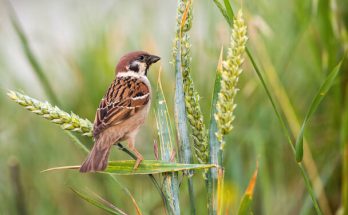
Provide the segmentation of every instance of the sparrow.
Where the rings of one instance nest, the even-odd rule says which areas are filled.
[[[80,172],[93,172],[105,170],[107,166],[109,153],[113,145],[123,141],[127,141],[129,150],[133,152],[137,157],[134,167],[135,170],[143,160],[143,156],[139,153],[135,147],[135,138],[139,129],[144,122],[148,114],[151,101],[151,86],[147,76],[148,71],[150,66],[160,60],[160,57],[148,53],[144,51],[136,51],[127,54],[122,57],[116,67],[115,74],[115,78],[108,89],[105,95],[102,99],[96,112],[93,128],[94,145],[89,155],[80,168]]]

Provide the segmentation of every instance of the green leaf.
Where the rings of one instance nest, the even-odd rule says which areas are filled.
[[[168,109],[166,100],[164,96],[162,87],[160,79],[160,75],[159,74],[157,89],[156,107],[155,105],[156,113],[156,120],[158,132],[159,139],[160,143],[161,159],[169,162],[172,153],[175,149],[174,134],[171,120]],[[161,74],[161,72],[158,73]]]
[[[256,168],[251,179],[250,178],[249,184],[242,198],[240,206],[238,210],[238,215],[247,215],[251,214],[251,207],[252,199],[257,178],[258,170],[258,164],[257,162]]]
[[[244,195],[242,198],[239,210],[238,211],[238,215],[250,215],[250,209],[252,201],[251,197],[248,195]]]
[[[218,160],[218,152],[220,148],[220,143],[217,139],[217,138],[215,134],[218,130],[216,121],[214,117],[214,116],[217,111],[216,106],[218,98],[218,95],[220,91],[221,87],[221,74],[222,70],[223,54],[223,47],[221,47],[219,59],[216,71],[216,75],[215,79],[213,95],[212,96],[212,100],[210,118],[209,137],[210,153],[209,160],[210,158],[210,163],[221,164]]]
[[[146,160],[142,161],[138,168],[135,170],[133,169],[135,161],[133,160],[121,160],[119,161],[109,161],[108,168],[104,171],[99,172],[102,173],[110,173],[118,175],[128,175],[151,174],[171,172],[174,172],[187,170],[202,169],[211,168],[217,166],[213,164],[192,164],[172,163],[163,161],[151,160]],[[60,167],[56,167],[44,170],[42,172],[57,170],[64,170],[71,169],[76,170],[80,168],[80,166],[64,166]]]
[[[119,209],[114,206],[113,207],[107,206],[103,203],[97,200],[93,199],[82,193],[72,188],[69,188],[82,199],[95,206],[111,214],[120,215],[127,215],[123,211]]]
[[[228,14],[229,19],[231,23],[233,22],[234,14],[232,8],[230,4],[230,1],[228,0],[224,0],[224,2],[227,14]]]
[[[189,134],[187,126],[187,116],[186,112],[184,92],[183,85],[182,66],[181,59],[181,43],[178,39],[176,46],[177,52],[175,58],[175,84],[176,82],[175,89],[175,118],[176,122],[177,134],[180,156],[180,161],[186,163],[190,163],[192,159],[191,146],[190,148]]]
[[[297,162],[301,162],[303,158],[303,138],[305,129],[308,122],[310,118],[317,109],[319,105],[333,84],[335,79],[339,72],[343,59],[338,63],[338,64],[329,74],[321,86],[319,90],[312,101],[304,120],[302,124],[300,132],[296,140],[296,160]]]
[[[220,149],[220,143],[217,139],[215,134],[218,130],[216,121],[213,115],[217,112],[216,108],[216,104],[218,99],[218,94],[221,88],[221,77],[222,65],[223,51],[223,47],[221,47],[220,55],[218,65],[216,70],[216,74],[213,94],[212,96],[211,113],[210,117],[209,138],[209,163],[213,164],[218,165],[222,163],[222,156],[219,157],[219,155],[222,155]],[[210,171],[206,173],[207,177],[208,205],[208,214],[216,214],[218,205],[216,194],[217,192],[216,187],[217,189],[218,175],[218,170],[214,168],[215,169],[210,169]]]
[[[219,0],[213,0],[213,1],[218,8],[221,13],[224,17],[225,19],[228,23],[231,28],[232,26],[232,21],[229,16],[226,10],[220,2]]]
[[[161,161],[171,162],[175,162],[175,157],[172,156],[175,150],[174,138],[171,120],[169,113],[167,104],[164,95],[160,77],[161,72],[160,70],[158,78],[157,92],[156,105],[156,120],[158,132],[160,146],[161,156]],[[179,196],[178,173],[164,173],[163,176],[163,197],[165,204],[167,214],[180,214]]]

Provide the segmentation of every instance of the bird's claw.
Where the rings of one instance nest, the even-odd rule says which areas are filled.
[[[143,160],[143,157],[137,157],[137,159],[133,168],[133,170],[136,170],[140,164]]]

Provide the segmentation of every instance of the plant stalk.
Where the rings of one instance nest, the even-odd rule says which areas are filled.
[[[286,126],[284,121],[281,116],[277,108],[269,90],[260,71],[261,71],[257,65],[251,53],[248,48],[249,47],[246,47],[246,51],[247,55],[251,62],[254,69],[257,74],[258,78],[259,78],[264,89],[270,101],[274,111],[285,135],[288,141],[288,143],[294,155],[296,155],[296,151],[291,139],[290,136],[289,132]],[[322,213],[319,206],[314,192],[306,171],[304,167],[303,167],[301,163],[297,163],[302,175],[303,179],[304,179],[306,188],[310,195],[315,209],[317,213],[317,214],[321,215]],[[228,21],[228,17],[224,16],[228,24],[231,26],[231,24],[229,20]],[[221,13],[225,10],[221,7],[220,7],[217,5]],[[227,12],[223,12],[226,13],[227,15]]]
[[[20,40],[24,53],[32,68],[36,75],[39,79],[45,91],[45,92],[52,101],[54,103],[59,105],[58,100],[56,95],[46,75],[33,51],[30,46],[28,38],[25,33],[23,29],[19,20],[18,19],[15,11],[11,4],[9,2],[10,16],[11,22],[14,28],[16,33]]]
[[[189,134],[187,124],[187,119],[185,103],[183,72],[182,57],[182,33],[189,30],[191,26],[191,22],[187,22],[187,20],[192,18],[188,12],[191,2],[190,0],[178,0],[177,18],[176,35],[173,53],[174,53],[175,71],[175,79],[176,83],[175,88],[175,116],[177,132],[177,136],[179,148],[179,154],[180,162],[185,163],[192,163],[192,154],[190,145]],[[191,206],[191,214],[194,215],[196,212],[194,201],[194,191],[192,177],[193,171],[187,171],[183,173],[188,176],[188,190]]]
[[[183,78],[181,69],[181,45],[180,41],[177,41],[176,46],[177,50],[175,72],[176,70],[176,77],[175,100],[175,115],[177,130],[177,136],[179,145],[180,157],[180,162],[185,163],[192,163],[192,154],[189,139],[189,135],[187,125],[187,121],[185,105],[183,85]],[[193,186],[192,177],[193,171],[186,171],[185,173],[188,177],[188,190],[189,194],[190,202],[194,203],[194,199]],[[191,214],[195,214],[195,204],[191,204]]]

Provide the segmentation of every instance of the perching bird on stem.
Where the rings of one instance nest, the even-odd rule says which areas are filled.
[[[109,153],[113,145],[124,140],[128,142],[128,148],[136,155],[137,159],[134,168],[135,170],[143,160],[143,156],[139,153],[135,147],[135,137],[140,127],[144,122],[147,116],[151,102],[151,87],[147,75],[150,66],[161,58],[143,51],[136,51],[124,55],[120,60],[116,68],[116,76],[114,80],[101,101],[96,113],[93,130],[93,134],[95,142],[93,148],[85,161],[80,168],[80,172],[93,172],[105,170],[107,166]]]

